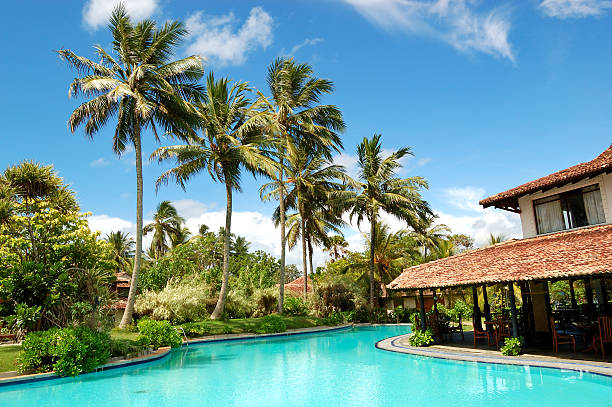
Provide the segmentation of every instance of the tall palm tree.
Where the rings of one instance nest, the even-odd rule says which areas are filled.
[[[278,164],[276,173],[271,177],[277,184],[277,192],[273,197],[279,201],[279,219],[281,243],[278,312],[283,313],[285,273],[286,231],[285,184],[285,157],[288,147],[300,140],[317,150],[321,151],[330,156],[332,151],[343,147],[338,133],[343,131],[345,126],[340,110],[334,105],[321,104],[322,96],[332,93],[334,88],[332,81],[316,77],[311,66],[307,64],[298,64],[292,59],[278,58],[268,68],[267,81],[271,97],[267,98],[260,93],[260,101],[266,105],[268,122],[266,129],[267,135],[276,141],[276,151],[275,158]]]
[[[412,234],[417,243],[423,249],[423,258],[426,259],[429,253],[435,250],[440,242],[449,235],[451,231],[449,227],[443,224],[435,224],[434,222],[437,216],[428,216],[422,221],[417,229]]]
[[[182,23],[177,21],[167,22],[159,28],[153,20],[145,20],[134,24],[122,4],[113,9],[109,24],[113,39],[111,53],[99,46],[95,47],[99,63],[78,55],[68,49],[60,49],[57,54],[76,70],[78,76],[70,86],[69,95],[91,98],[73,111],[68,122],[71,132],[82,124],[88,137],[93,137],[113,116],[117,119],[113,141],[113,151],[120,156],[130,143],[135,150],[137,195],[136,210],[136,242],[134,266],[126,308],[119,327],[124,327],[131,323],[141,262],[142,244],[142,207],[143,203],[142,158],[142,132],[149,130],[157,137],[157,127],[170,134],[188,132],[193,124],[193,115],[184,99],[190,99],[202,91],[197,82],[203,75],[203,68],[200,56],[191,56],[177,60],[172,60],[174,52],[187,33]]]
[[[160,160],[174,159],[178,165],[164,173],[158,178],[158,185],[172,179],[184,188],[187,181],[200,172],[205,171],[216,181],[225,184],[226,194],[226,218],[223,233],[223,278],[219,297],[211,317],[216,320],[223,311],[228,290],[233,190],[240,191],[241,173],[244,168],[253,174],[273,174],[275,165],[266,155],[266,139],[260,130],[263,118],[258,112],[258,105],[251,103],[247,96],[250,90],[247,84],[242,82],[232,83],[226,78],[215,80],[214,74],[210,73],[207,79],[205,95],[193,104],[199,118],[199,127],[203,129],[204,134],[202,138],[196,135],[191,136],[189,144],[158,148],[152,155]]]
[[[130,264],[129,259],[133,257],[134,253],[133,251],[135,243],[133,238],[126,232],[117,231],[115,232],[111,232],[106,235],[104,239],[106,241],[111,245],[113,261],[117,264],[118,270],[127,271]]]
[[[301,143],[297,144],[290,143],[286,151],[285,164],[287,178],[284,189],[287,193],[284,207],[296,209],[297,213],[289,217],[286,221],[289,228],[287,235],[288,246],[291,250],[297,243],[297,238],[301,239],[304,283],[304,296],[307,295],[308,246],[307,241],[317,237],[324,239],[326,230],[331,229],[339,233],[339,229],[333,225],[333,222],[323,218],[317,220],[313,218],[316,212],[321,213],[323,208],[331,202],[334,192],[342,190],[344,186],[340,181],[345,175],[342,166],[335,165],[320,151],[313,151]],[[263,198],[267,200],[269,196],[278,194],[278,183],[274,181],[262,186],[262,192],[272,190]],[[275,223],[279,224],[281,211],[279,206],[275,213]],[[341,223],[339,216],[337,221]]]
[[[358,227],[365,218],[370,224],[370,253],[369,266],[370,288],[370,306],[375,307],[375,285],[374,274],[376,230],[381,210],[405,222],[416,231],[425,217],[433,215],[428,203],[423,200],[420,194],[421,189],[429,187],[427,183],[422,177],[398,178],[395,172],[402,167],[400,160],[407,155],[411,155],[411,149],[404,147],[399,149],[388,156],[384,158],[379,135],[375,135],[370,139],[364,138],[357,148],[359,175],[359,179],[353,182],[353,187],[356,191],[351,198],[347,199],[347,203],[350,207],[350,219],[356,218]]]
[[[331,262],[337,261],[338,259],[343,258],[346,254],[348,246],[348,243],[342,235],[335,235],[328,238],[327,242],[324,246],[324,250],[329,254],[331,258]]]
[[[171,243],[172,247],[175,247],[190,240],[191,234],[191,232],[188,227],[185,226],[181,226],[177,232],[174,235],[170,236],[171,240]]]
[[[248,254],[250,245],[250,241],[249,243],[244,236],[238,236],[233,240],[232,245],[232,253],[236,256],[243,256],[247,254]]]
[[[151,253],[155,253],[155,258],[160,258],[164,256],[170,247],[170,244],[176,236],[182,233],[182,227],[184,220],[178,213],[175,207],[169,201],[165,200],[158,205],[152,223],[148,224],[144,227],[143,232],[146,235],[153,231],[153,238],[151,244]]]
[[[442,239],[438,241],[438,242],[432,253],[434,258],[438,259],[453,256],[456,252],[456,248],[454,244],[451,240],[447,239]]]

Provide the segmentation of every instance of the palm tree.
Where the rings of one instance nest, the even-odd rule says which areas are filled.
[[[196,55],[173,61],[174,51],[188,33],[179,21],[167,22],[159,28],[152,19],[133,23],[122,4],[113,9],[109,25],[113,38],[111,53],[98,46],[94,47],[100,63],[78,55],[67,49],[58,50],[58,54],[74,68],[78,75],[70,86],[69,95],[81,95],[90,99],[75,109],[68,120],[70,131],[74,132],[82,124],[88,137],[92,137],[115,115],[117,120],[113,140],[113,151],[120,156],[130,143],[134,148],[136,161],[137,194],[136,213],[136,242],[134,266],[126,308],[119,327],[124,327],[131,323],[141,262],[143,221],[142,216],[143,195],[141,138],[143,131],[150,130],[158,141],[157,130],[158,126],[169,134],[188,132],[192,123],[193,115],[184,99],[190,99],[202,91],[197,82],[203,75],[202,59]]]
[[[173,248],[177,246],[190,240],[191,234],[191,232],[188,227],[184,226],[181,226],[177,232],[173,235],[170,236],[171,242],[171,244]]]
[[[436,250],[440,241],[447,237],[451,231],[449,227],[443,224],[433,224],[437,216],[427,216],[420,224],[417,229],[412,233],[418,245],[423,249],[423,258],[426,259],[429,253]]]
[[[329,156],[332,150],[338,150],[342,145],[338,133],[344,130],[345,125],[340,111],[336,106],[320,104],[321,96],[332,93],[334,86],[330,80],[315,77],[311,66],[307,64],[298,64],[292,59],[278,58],[268,67],[267,82],[272,97],[269,99],[260,94],[260,101],[266,105],[268,122],[266,130],[268,136],[276,141],[276,150],[277,171],[271,178],[277,185],[277,192],[272,196],[279,201],[279,219],[281,243],[278,312],[283,313],[285,273],[286,231],[285,184],[285,155],[288,148],[299,140]]]
[[[161,258],[166,254],[170,246],[169,244],[176,236],[182,232],[181,230],[184,219],[178,215],[176,208],[169,201],[165,200],[158,205],[152,223],[148,224],[144,227],[143,232],[146,235],[153,231],[153,238],[151,244],[151,248],[150,252],[155,254],[154,258]]]
[[[435,259],[439,259],[448,257],[453,256],[456,252],[456,248],[454,244],[451,240],[447,239],[442,239],[437,242],[437,244],[432,253],[432,254]]]
[[[492,233],[491,233],[488,240],[487,245],[487,246],[491,246],[502,242],[506,240],[507,240],[505,236],[503,234],[495,235]]]
[[[228,290],[230,245],[231,239],[232,195],[234,190],[240,191],[241,173],[243,168],[254,174],[270,174],[274,172],[274,164],[266,155],[266,140],[260,130],[262,116],[257,112],[258,104],[251,104],[247,94],[250,90],[246,83],[238,82],[233,84],[226,78],[215,80],[214,73],[209,73],[206,89],[203,98],[192,103],[198,113],[199,121],[198,126],[204,130],[204,138],[195,135],[191,136],[189,144],[161,147],[151,155],[161,160],[174,159],[178,165],[162,174],[157,181],[158,185],[172,179],[184,188],[187,181],[200,172],[205,171],[216,181],[225,184],[226,194],[226,218],[223,233],[224,237],[223,252],[223,279],[218,301],[210,318],[217,319],[223,311]]]
[[[429,186],[422,177],[398,178],[395,172],[401,168],[400,160],[407,155],[413,154],[409,148],[401,148],[384,158],[379,135],[374,135],[372,139],[364,138],[357,148],[359,175],[359,179],[353,182],[353,188],[357,190],[347,202],[350,207],[350,219],[356,218],[358,227],[365,218],[370,222],[370,254],[369,267],[370,289],[370,306],[374,308],[375,302],[374,268],[375,256],[376,226],[379,220],[380,212],[383,211],[405,222],[416,231],[426,217],[432,215],[428,203],[423,200],[420,194],[420,190]]]
[[[108,233],[104,239],[106,241],[111,245],[112,255],[113,261],[117,264],[118,270],[127,271],[130,265],[129,259],[134,256],[133,248],[135,243],[133,238],[126,232],[117,231]]]
[[[328,238],[327,242],[324,246],[324,250],[329,254],[331,258],[331,262],[337,261],[338,259],[343,258],[346,254],[348,246],[348,243],[342,235],[335,235]]]
[[[232,247],[231,251],[235,256],[239,257],[248,254],[249,250],[250,242],[247,241],[245,237],[241,236],[237,236],[233,241],[232,243]]]
[[[308,147],[300,143],[298,145],[290,144],[287,149],[287,156],[285,157],[287,178],[284,189],[287,193],[284,207],[296,209],[297,213],[290,216],[286,221],[288,228],[287,237],[288,245],[291,250],[296,245],[298,238],[301,239],[304,283],[304,296],[307,296],[307,287],[308,241],[317,238],[324,241],[327,230],[332,229],[337,233],[341,232],[333,224],[330,213],[324,207],[333,201],[334,192],[342,190],[344,185],[337,181],[344,177],[343,167],[334,164],[319,151],[309,151]],[[262,191],[272,190],[263,198],[268,200],[270,195],[276,195],[278,191],[278,183],[274,181],[263,186]],[[275,224],[280,223],[280,206],[275,213]],[[327,212],[330,214],[327,218],[314,219],[315,213],[322,215]],[[343,223],[338,216],[335,223]]]

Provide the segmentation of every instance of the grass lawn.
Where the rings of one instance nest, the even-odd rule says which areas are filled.
[[[252,333],[261,327],[263,318],[248,318],[244,319],[235,319],[223,321],[211,320],[189,323],[178,325],[184,328],[188,336],[192,337],[225,334],[229,334]],[[293,329],[313,327],[323,325],[323,319],[312,317],[293,317],[281,316],[288,329]]]
[[[15,345],[13,346],[0,346],[0,372],[13,371],[17,370],[16,359],[20,351],[21,347],[20,345]]]

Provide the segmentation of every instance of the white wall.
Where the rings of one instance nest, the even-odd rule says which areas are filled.
[[[600,188],[606,221],[606,223],[612,223],[612,174],[605,174],[585,180],[549,190],[545,192],[539,192],[519,198],[519,206],[521,210],[520,216],[521,220],[523,235],[524,238],[533,237],[537,235],[537,229],[533,205],[533,201],[542,198],[564,192],[584,187],[598,183]]]

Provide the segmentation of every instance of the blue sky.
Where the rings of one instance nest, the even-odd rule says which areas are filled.
[[[461,0],[416,1],[400,0],[214,1],[134,0],[125,2],[135,18],[180,19],[187,22],[192,34],[179,54],[201,53],[207,60],[207,69],[266,91],[264,77],[267,65],[277,56],[289,55],[313,65],[318,75],[334,80],[337,90],[325,101],[340,106],[348,126],[343,138],[346,151],[336,159],[349,167],[354,164],[355,145],[364,137],[381,132],[385,149],[411,145],[416,157],[406,161],[402,175],[422,175],[431,185],[424,195],[443,221],[457,232],[470,233],[481,243],[489,232],[521,237],[517,216],[497,210],[480,210],[476,202],[481,198],[596,156],[612,143],[612,42],[612,2],[593,0],[528,0],[520,2],[496,2]],[[6,3],[0,40],[3,97],[0,101],[3,132],[0,164],[2,168],[28,158],[53,165],[77,192],[83,211],[92,212],[91,226],[104,232],[114,229],[134,230],[135,182],[132,152],[118,159],[111,150],[112,125],[90,141],[81,130],[72,135],[66,128],[67,118],[79,101],[68,99],[67,88],[74,75],[53,51],[63,47],[93,58],[92,45],[109,46],[110,38],[105,23],[112,1],[82,1]],[[174,200],[192,228],[203,222],[215,227],[223,223],[224,189],[203,175],[190,183],[187,193],[173,186],[163,187],[156,195],[153,183],[164,167],[152,162],[145,167],[145,217],[150,217],[159,200]],[[268,218],[274,206],[258,201],[259,180],[245,178],[244,193],[235,196],[234,230],[254,241],[254,246],[278,253],[277,236]],[[347,228],[347,239],[357,248],[361,237],[356,228]],[[144,147],[146,154],[157,148],[150,136]],[[289,259],[298,262],[298,250]]]

